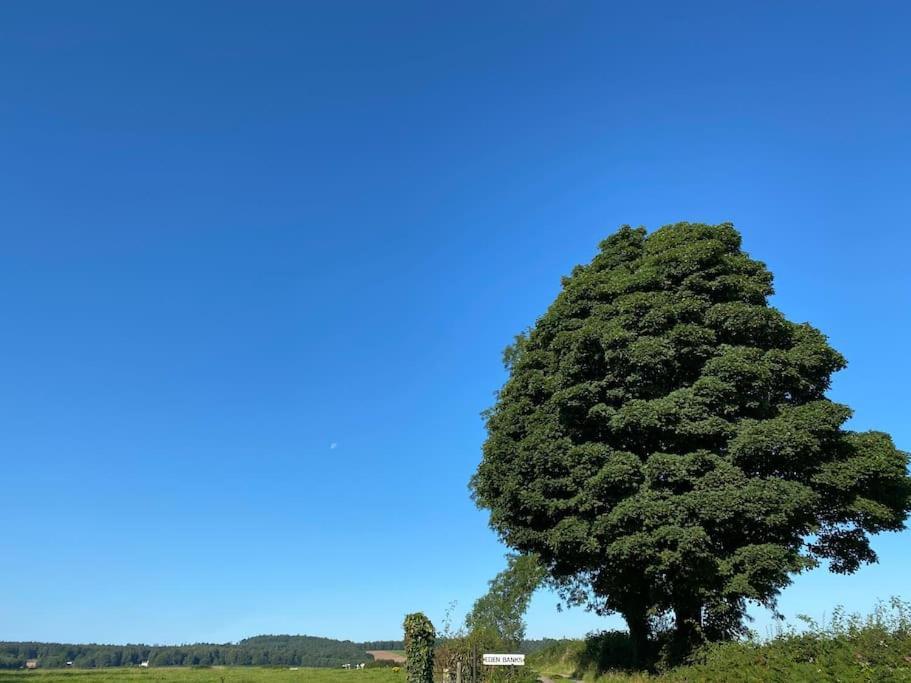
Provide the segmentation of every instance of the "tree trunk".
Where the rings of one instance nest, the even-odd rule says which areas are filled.
[[[623,612],[628,628],[633,648],[634,665],[638,668],[646,669],[652,665],[651,655],[650,627],[645,609],[636,609]]]
[[[672,657],[677,664],[682,661],[692,653],[704,640],[702,625],[702,606],[698,604],[689,604],[675,607],[675,626]]]

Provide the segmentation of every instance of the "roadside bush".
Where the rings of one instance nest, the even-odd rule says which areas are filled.
[[[582,651],[585,647],[585,641],[576,639],[560,639],[551,641],[543,645],[528,657],[528,661],[537,669],[546,674],[568,677],[574,677],[581,667],[579,663]]]
[[[403,627],[404,631],[404,642],[406,662],[405,666],[408,683],[433,683],[434,646],[436,634],[432,622],[422,613],[413,613],[405,616]]]
[[[724,681],[837,681],[841,683],[856,683],[872,681],[911,681],[911,604],[894,598],[887,604],[879,603],[870,615],[847,614],[842,608],[836,608],[829,623],[821,625],[806,617],[801,618],[807,628],[801,632],[789,627],[772,640],[761,641],[753,637],[746,640],[706,646],[695,654],[693,665],[671,670],[666,678],[676,681],[697,681],[709,683]]]
[[[483,666],[482,659],[483,653],[510,653],[522,651],[515,642],[506,642],[494,629],[477,627],[473,630],[466,632],[463,628],[453,633],[446,627],[443,638],[438,641],[435,655],[436,669],[439,680],[445,683],[456,683],[456,673],[461,665],[462,683],[471,683],[473,673],[477,681],[487,683],[538,683],[538,674],[528,659],[525,666],[512,667],[504,666]]]
[[[894,598],[890,602],[877,604],[870,615],[862,616],[847,613],[841,608],[836,608],[824,625],[802,616],[800,629],[788,626],[772,639],[760,639],[754,634],[740,640],[706,645],[695,653],[688,663],[656,675],[632,671],[624,632],[595,633],[584,640],[558,641],[547,645],[531,657],[534,667],[551,675],[560,674],[596,683],[630,683],[641,681],[703,683],[820,683],[911,683],[911,604]]]
[[[593,677],[608,672],[634,671],[636,661],[634,647],[628,633],[624,631],[610,630],[591,633],[583,640],[556,640],[542,647],[530,656],[529,660],[537,669],[552,675],[560,675],[574,678]]]
[[[584,642],[584,646],[577,656],[577,673],[582,674],[589,672],[600,672],[633,669],[636,663],[636,654],[633,643],[628,633],[624,631],[610,630],[590,634]]]

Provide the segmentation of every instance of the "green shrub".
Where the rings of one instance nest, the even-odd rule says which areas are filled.
[[[404,622],[404,644],[406,661],[405,666],[408,683],[433,683],[434,646],[436,634],[432,622],[422,613],[413,613],[406,616]]]
[[[705,683],[792,683],[838,682],[843,683],[911,683],[911,604],[893,598],[890,602],[877,604],[871,614],[863,616],[846,613],[842,608],[836,608],[827,623],[820,624],[806,617],[801,618],[801,628],[787,627],[772,639],[760,639],[754,634],[739,640],[708,645],[697,651],[688,664],[654,675],[631,672],[626,658],[629,654],[623,632],[592,633],[586,640],[556,641],[542,648],[530,658],[535,667],[552,675],[558,673],[596,683],[631,683],[638,681]]]
[[[582,652],[586,646],[585,641],[576,639],[562,639],[550,641],[538,648],[527,658],[532,666],[538,670],[551,675],[573,676],[578,674],[580,667],[579,663]]]
[[[697,653],[692,665],[675,669],[666,674],[670,681],[721,681],[837,681],[844,683],[875,681],[911,681],[911,605],[895,598],[887,604],[879,603],[869,616],[849,615],[841,608],[836,608],[829,623],[821,625],[806,617],[802,618],[806,628],[800,632],[790,627],[771,640],[761,641],[753,637],[745,640],[707,646]]]
[[[591,634],[587,637],[583,648],[577,655],[577,671],[580,675],[591,671],[600,672],[619,670],[630,670],[635,667],[637,659],[634,645],[628,633],[624,631],[612,630]]]

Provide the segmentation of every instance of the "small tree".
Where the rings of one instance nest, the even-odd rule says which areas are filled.
[[[435,639],[435,630],[430,620],[421,612],[406,615],[404,622],[404,642],[406,662],[405,666],[408,683],[432,683]]]
[[[506,646],[513,648],[520,646],[525,634],[524,616],[532,596],[545,578],[546,572],[536,555],[526,555],[510,554],[507,558],[507,568],[499,573],[489,583],[488,592],[474,603],[472,610],[466,617],[465,625],[470,634],[490,633]]]

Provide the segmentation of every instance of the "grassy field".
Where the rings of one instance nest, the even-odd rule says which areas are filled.
[[[85,669],[17,671],[0,671],[0,683],[242,683],[404,683],[406,677],[402,671],[396,672],[389,668],[378,668],[358,670],[350,670],[319,668],[302,668],[295,671],[288,668],[230,667],[196,668],[162,667],[145,669],[133,668]]]

